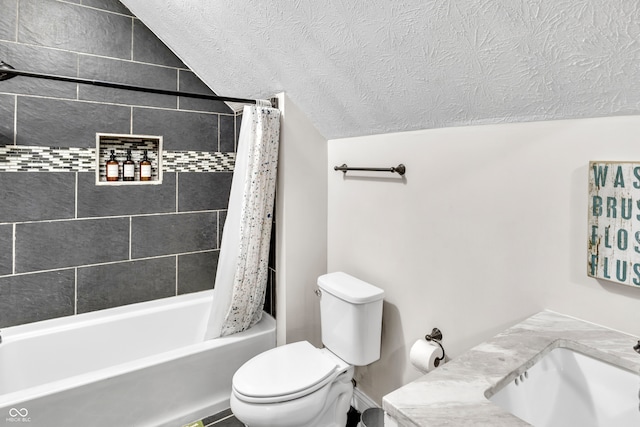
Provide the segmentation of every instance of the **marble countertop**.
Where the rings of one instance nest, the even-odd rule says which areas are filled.
[[[500,389],[534,364],[550,350],[557,347],[567,347],[640,374],[640,356],[631,348],[638,342],[636,337],[597,325],[550,311],[545,311],[536,314],[468,351],[418,379],[394,391],[383,398],[383,409],[401,426],[489,426],[493,427],[512,426],[528,426],[529,424],[491,403],[485,396],[485,392]]]

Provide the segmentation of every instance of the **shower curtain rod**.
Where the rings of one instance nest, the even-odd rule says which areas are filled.
[[[7,80],[17,76],[31,77],[52,80],[92,85],[96,86],[159,94],[170,95],[194,98],[227,102],[232,102],[250,104],[260,104],[263,100],[249,99],[202,94],[161,89],[110,82],[90,79],[62,76],[17,70],[3,61],[0,61],[0,81]],[[268,99],[263,101],[270,102]]]

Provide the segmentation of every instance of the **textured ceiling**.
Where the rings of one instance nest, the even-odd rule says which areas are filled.
[[[592,117],[640,113],[640,2],[636,0],[406,0],[402,1],[372,0],[315,1],[291,0],[253,1],[225,0],[121,0],[219,95],[261,98],[283,91],[302,109],[327,139],[398,131],[473,124]]]

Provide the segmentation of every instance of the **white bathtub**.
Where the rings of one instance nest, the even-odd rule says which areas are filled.
[[[237,368],[254,356],[275,346],[275,320],[265,313],[261,322],[249,330],[232,336],[208,341],[202,341],[211,300],[211,291],[196,293],[73,316],[6,328],[1,331],[0,358],[0,422],[4,418],[7,425],[21,425],[33,427],[66,427],[70,426],[113,427],[161,426],[176,427],[228,408],[232,377]]]

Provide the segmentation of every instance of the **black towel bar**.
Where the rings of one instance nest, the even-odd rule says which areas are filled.
[[[386,172],[397,173],[402,176],[406,173],[406,168],[403,164],[399,164],[399,165],[395,167],[385,168],[380,168],[358,167],[349,167],[345,164],[333,167],[335,171],[342,171],[344,174],[348,171],[365,171]]]

